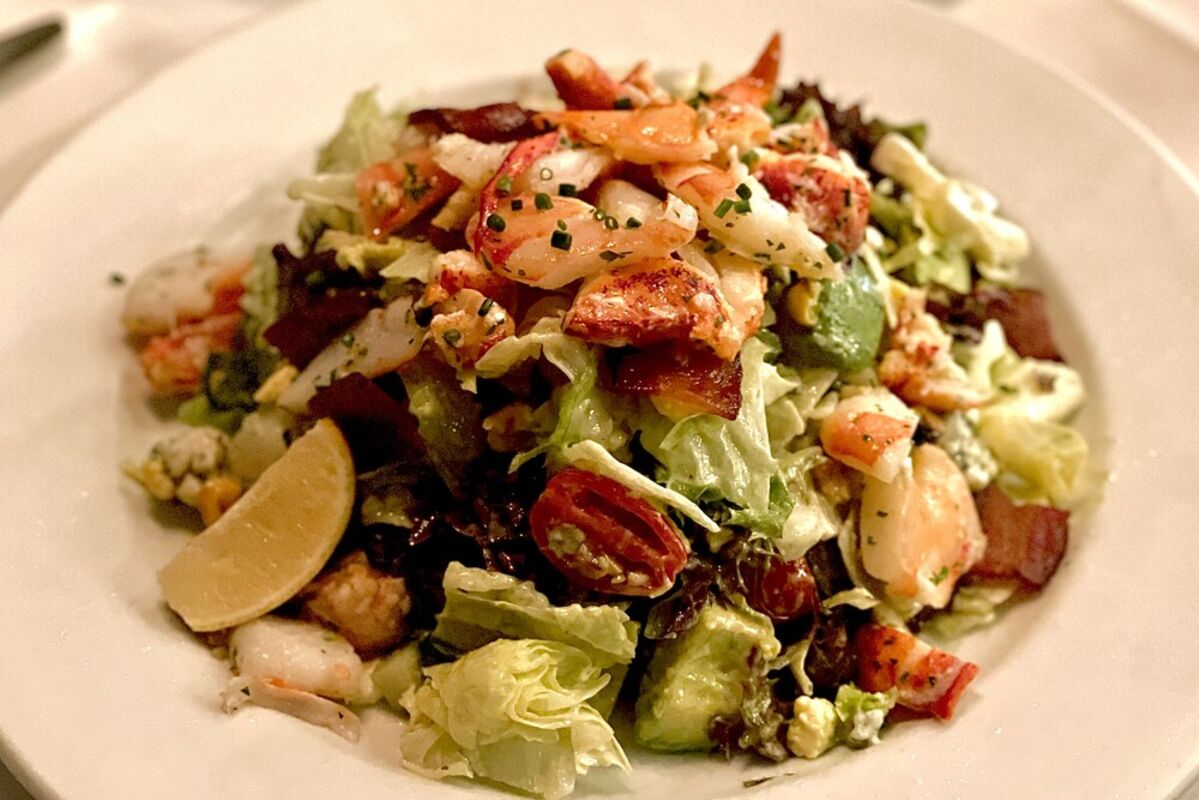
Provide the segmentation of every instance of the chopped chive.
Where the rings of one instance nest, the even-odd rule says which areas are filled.
[[[559,196],[568,197],[575,197],[577,194],[577,188],[574,184],[568,183],[560,183],[558,189]]]
[[[501,193],[507,194],[511,192],[513,183],[512,176],[507,174],[500,177],[497,182],[496,187]]]
[[[483,317],[490,311],[494,303],[493,298],[485,298],[478,310],[478,316]]]
[[[745,183],[741,183],[736,188],[736,194],[743,200],[748,200],[752,196],[752,192],[749,186]]]
[[[126,281],[125,277],[122,273],[116,272],[112,272],[109,277],[109,282],[114,285],[123,285]]]
[[[733,204],[733,208],[737,213],[742,214],[751,213],[752,209],[749,200],[744,199]]]
[[[742,156],[741,160],[751,172],[760,160],[760,154],[755,150],[751,149]]]
[[[610,250],[606,250],[600,253],[600,258],[606,262],[612,262],[622,257],[617,252]]]
[[[642,223],[638,218],[634,217],[629,217],[626,221],[626,227],[632,229],[640,227]]]
[[[836,243],[829,243],[826,248],[826,252],[833,261],[836,262],[842,260],[845,254]]]
[[[510,204],[511,210],[514,211],[519,211],[523,209],[523,200],[519,199],[513,199]]]
[[[554,175],[554,173],[552,169],[548,167],[542,167],[539,173],[540,178],[544,181],[548,181],[552,179]]]
[[[619,221],[615,217],[609,216],[605,216],[602,221],[606,229],[611,230],[616,230],[619,226]]]
[[[618,110],[630,110],[633,106],[631,98],[627,97],[620,97],[614,101],[614,108]]]
[[[733,201],[729,199],[724,199],[716,208],[714,212],[718,218],[724,218],[734,205]]]
[[[486,224],[489,229],[496,232],[502,232],[506,227],[506,222],[500,215],[493,213],[487,217]]]
[[[553,232],[550,243],[553,248],[565,251],[571,250],[572,238],[570,233],[562,230],[558,230]]]
[[[553,208],[553,203],[549,194],[542,192],[537,192],[534,197],[535,207],[540,210],[548,210]]]
[[[461,333],[456,329],[449,329],[443,333],[443,338],[446,343],[452,347],[456,345],[461,339]]]
[[[718,240],[712,239],[704,246],[704,252],[708,254],[713,254],[718,253],[724,249],[725,245]]]
[[[342,345],[346,347],[350,347],[354,344],[355,338],[352,333],[347,333],[341,337],[340,341]]]
[[[567,231],[567,225],[565,221],[560,218],[557,222],[557,228],[561,231]]]

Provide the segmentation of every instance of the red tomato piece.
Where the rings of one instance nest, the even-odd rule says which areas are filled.
[[[734,568],[737,581],[743,591],[747,603],[754,609],[779,622],[793,620],[801,616],[813,614],[819,607],[820,600],[814,577],[805,559],[794,561],[786,560],[776,553],[746,550],[736,561]]]
[[[687,542],[667,516],[614,480],[582,469],[570,468],[555,474],[531,509],[529,518],[533,538],[545,556],[576,585],[607,593],[636,596],[657,596],[671,588],[687,561],[689,549]]]

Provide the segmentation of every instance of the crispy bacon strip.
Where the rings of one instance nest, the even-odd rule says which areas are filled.
[[[615,387],[617,391],[638,395],[647,395],[669,406],[680,417],[701,413],[714,414],[730,420],[737,418],[741,405],[741,385],[743,372],[739,357],[728,362],[701,348],[679,347],[668,344],[636,352],[623,360],[618,367]]]
[[[417,110],[408,115],[408,122],[413,125],[430,128],[442,133],[461,133],[474,140],[486,143],[505,143],[528,138],[537,134],[539,129],[535,122],[535,113],[526,109],[515,103],[498,103],[468,109],[442,108],[430,108]]]
[[[972,569],[972,574],[988,577],[1018,578],[1027,589],[1041,589],[1055,573],[1064,557],[1068,542],[1068,511],[1040,505],[1016,505],[998,486],[992,485],[976,496],[976,503],[987,544],[984,559]]]

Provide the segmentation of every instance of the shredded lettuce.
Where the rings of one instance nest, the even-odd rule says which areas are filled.
[[[610,679],[582,651],[559,642],[500,639],[463,656],[455,662],[425,669],[425,682],[403,699],[410,716],[400,741],[401,759],[409,769],[430,777],[475,776],[487,779],[551,800],[558,800],[574,791],[576,777],[595,767],[618,766],[626,772],[632,771],[611,727],[589,701],[604,689]]]
[[[499,377],[526,360],[544,355],[545,359],[562,371],[571,382],[578,380],[581,374],[593,361],[592,351],[583,341],[563,332],[561,316],[548,316],[538,320],[527,333],[506,338],[498,343],[479,359],[475,367],[479,377],[490,378]]]
[[[834,538],[838,533],[839,521],[835,512],[828,502],[815,488],[809,470],[826,460],[823,451],[818,445],[791,453],[786,453],[780,459],[780,466],[794,504],[785,520],[775,545],[786,560],[797,560],[817,543]]]
[[[745,344],[741,353],[743,374],[741,411],[735,421],[708,414],[689,417],[671,426],[665,418],[649,419],[643,431],[642,444],[662,464],[668,487],[691,498],[717,498],[725,500],[756,518],[767,519],[778,513],[771,511],[772,481],[779,473],[778,464],[771,452],[766,418],[764,382],[778,380],[777,370],[765,362],[768,345],[756,337]]]
[[[997,616],[998,608],[1012,597],[1016,590],[1016,583],[1007,581],[992,581],[961,586],[956,591],[950,608],[938,613],[921,628],[921,632],[943,640],[955,639],[972,630],[991,624]]]
[[[765,392],[766,416],[771,452],[781,458],[781,454],[790,443],[805,433],[808,421],[820,401],[827,393],[838,376],[836,370],[823,368],[811,368],[793,372],[784,367],[777,371],[785,378],[791,377],[795,387],[783,393],[772,397],[769,386]]]
[[[1029,252],[1029,238],[1022,228],[997,214],[998,203],[994,197],[980,188],[964,181],[949,178],[939,171],[913,143],[899,133],[889,133],[880,140],[871,158],[871,166],[910,190],[918,208],[936,232],[971,256],[983,277],[997,282],[1010,283],[1016,278],[1016,266]]]
[[[378,274],[385,278],[399,280],[416,280],[426,284],[429,280],[433,261],[440,252],[427,242],[391,237],[379,242],[367,236],[335,230],[326,230],[321,236],[316,246],[316,251],[335,250],[338,265],[346,269],[353,269],[364,275]]]
[[[405,127],[404,115],[396,113],[387,114],[381,109],[374,90],[367,90],[353,95],[346,109],[342,125],[333,138],[319,150],[316,167],[318,172],[356,172],[373,163],[394,157],[397,143]]]
[[[868,590],[861,587],[854,588],[841,591],[834,594],[824,600],[822,606],[827,610],[842,605],[849,605],[860,610],[870,610],[879,604],[879,600]]]
[[[547,597],[536,589],[531,582],[523,582],[504,574],[464,566],[453,561],[447,568],[443,582],[446,598],[444,609],[438,616],[433,637],[463,651],[474,649],[498,638],[525,638],[550,640],[570,645],[583,651],[595,665],[604,668],[631,662],[636,652],[637,626],[622,609],[612,605],[583,606],[578,604],[560,607],[551,605]]]
[[[1003,469],[1009,471],[1026,483],[1034,496],[1045,497],[1053,506],[1066,507],[1079,498],[1087,482],[1088,446],[1083,436],[1076,430],[1063,424],[1029,418],[1019,411],[1000,407],[984,410],[980,416],[979,436],[993,453]]]

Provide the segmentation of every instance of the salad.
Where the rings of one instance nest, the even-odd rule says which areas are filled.
[[[1088,444],[1070,422],[1086,399],[1082,380],[1056,349],[1042,293],[1019,284],[1030,240],[983,188],[946,174],[925,155],[925,125],[894,125],[832,102],[813,84],[777,89],[781,39],[775,34],[747,74],[723,84],[699,76],[667,85],[643,61],[621,78],[574,49],[545,62],[556,95],[472,108],[382,109],[371,91],[353,97],[340,128],[288,191],[300,206],[299,238],[237,257],[196,249],[154,264],[129,287],[123,318],[153,394],[177,400],[179,426],[125,470],[158,502],[193,508],[203,528],[159,574],[167,605],[232,668],[223,706],[275,708],[357,740],[362,707],[381,705],[403,720],[398,762],[428,778],[474,778],[556,800],[593,768],[631,769],[626,749],[747,752],[776,762],[876,744],[898,717],[949,720],[981,668],[949,653],[952,641],[1044,588],[1066,554],[1070,511],[1089,491]],[[630,719],[630,736],[618,741],[612,721]]]

